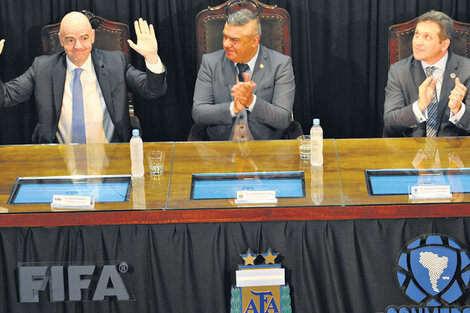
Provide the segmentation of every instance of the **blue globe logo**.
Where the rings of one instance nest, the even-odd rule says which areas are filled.
[[[418,303],[433,307],[446,306],[454,302],[463,295],[465,289],[469,286],[470,278],[470,259],[467,250],[453,238],[444,235],[434,234],[430,234],[421,236],[411,241],[403,250],[397,262],[398,265],[396,274],[398,282],[405,294],[414,301]]]

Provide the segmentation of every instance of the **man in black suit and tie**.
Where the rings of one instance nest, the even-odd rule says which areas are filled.
[[[135,22],[137,40],[136,44],[129,40],[129,45],[145,58],[147,69],[145,73],[129,65],[126,57],[121,51],[105,51],[92,48],[95,34],[87,17],[80,12],[69,12],[61,21],[59,39],[64,51],[53,55],[37,57],[29,69],[22,75],[6,83],[0,82],[0,107],[13,106],[34,97],[38,113],[38,123],[33,134],[33,142],[40,143],[99,143],[129,141],[131,132],[127,98],[127,88],[146,98],[157,98],[166,92],[166,77],[165,69],[158,55],[158,46],[153,26],[141,19]],[[5,40],[0,40],[0,55],[3,49]]]
[[[432,10],[419,17],[412,42],[413,55],[392,65],[389,72],[384,107],[384,137],[390,137],[411,136],[416,137],[425,136],[429,137],[444,136],[465,136],[470,134],[470,96],[467,91],[470,85],[470,60],[455,54],[448,50],[453,34],[454,29],[452,19],[442,12]]]

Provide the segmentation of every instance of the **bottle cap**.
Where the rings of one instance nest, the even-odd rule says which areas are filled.
[[[315,118],[314,120],[313,118],[313,125],[320,125],[320,119],[319,118]]]
[[[139,129],[133,129],[132,131],[132,135],[135,136],[139,136]]]

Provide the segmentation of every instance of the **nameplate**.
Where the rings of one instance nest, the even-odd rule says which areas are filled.
[[[408,198],[412,200],[421,199],[447,199],[452,198],[451,190],[449,185],[423,185],[419,186],[411,186],[410,194]]]
[[[236,204],[276,204],[277,202],[276,194],[274,190],[270,191],[259,191],[247,190],[243,190],[241,191],[237,191],[237,198],[235,201]]]
[[[94,197],[88,196],[77,196],[57,195],[53,195],[53,200],[51,203],[51,207],[55,209],[94,209],[95,201]]]

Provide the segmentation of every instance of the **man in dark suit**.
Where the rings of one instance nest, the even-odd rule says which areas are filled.
[[[452,20],[446,14],[436,11],[429,11],[419,17],[412,43],[413,55],[392,65],[389,72],[384,109],[384,137],[412,136],[416,137],[423,136],[431,137],[440,136],[465,136],[470,134],[470,96],[467,91],[470,85],[470,60],[452,53],[448,50],[454,29]]]
[[[203,56],[195,87],[192,112],[193,119],[197,124],[206,125],[207,135],[210,140],[228,140],[279,139],[291,121],[295,90],[295,84],[291,58],[267,48],[259,44],[261,32],[260,22],[255,14],[249,10],[243,9],[229,15],[223,31],[223,49]]]
[[[164,94],[166,90],[165,70],[158,55],[158,46],[153,26],[141,19],[135,22],[137,37],[137,44],[129,40],[129,45],[145,58],[147,69],[145,73],[140,71],[128,64],[125,55],[119,51],[105,51],[92,48],[95,34],[87,17],[80,12],[69,12],[61,21],[59,40],[65,51],[53,55],[37,57],[29,69],[22,75],[6,83],[0,82],[0,107],[13,106],[34,97],[38,115],[38,123],[33,134],[33,142],[42,143],[98,143],[128,141],[130,137],[130,121],[127,98],[127,88],[146,98],[156,98]],[[5,40],[0,40],[0,54],[2,51]]]

